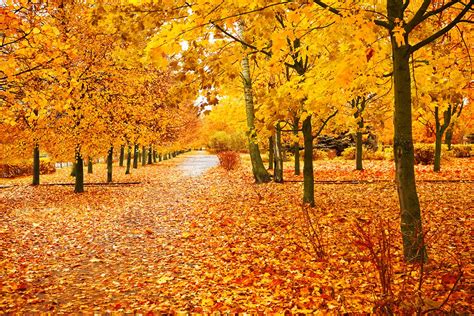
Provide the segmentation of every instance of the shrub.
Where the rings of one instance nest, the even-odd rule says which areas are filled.
[[[414,144],[414,152],[415,164],[429,165],[434,163],[434,146],[431,144]]]
[[[393,147],[383,147],[381,151],[382,151],[386,160],[394,160],[393,149]]]
[[[328,158],[328,152],[324,150],[315,149],[314,151],[313,149],[313,160],[323,160]]]
[[[390,146],[386,148],[382,148],[375,151],[365,148],[363,150],[363,160],[393,160],[393,150]],[[354,147],[348,147],[343,151],[342,155],[343,159],[348,160],[354,160],[355,158],[356,152],[356,148]]]
[[[230,170],[235,169],[238,165],[240,161],[240,157],[238,153],[237,152],[229,151],[224,151],[226,152],[221,152],[217,154],[219,161],[221,167],[222,167],[226,170]]]
[[[356,148],[354,147],[349,147],[345,149],[344,150],[341,156],[346,160],[354,160],[356,155]]]
[[[226,132],[222,131],[218,131],[210,136],[208,146],[210,148],[215,152],[228,151],[239,151],[247,149],[247,141],[244,135],[236,132],[230,134]]]
[[[474,145],[453,145],[452,148],[452,152],[454,157],[459,158],[468,158],[472,156],[474,156],[474,151],[473,149]]]
[[[0,178],[12,178],[22,176],[27,176],[33,174],[33,170],[32,161],[25,161],[13,163],[5,164],[0,164]],[[51,161],[42,159],[40,162],[40,174],[48,174],[53,173],[57,170],[54,165]]]

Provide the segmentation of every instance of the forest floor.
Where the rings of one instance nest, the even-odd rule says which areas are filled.
[[[366,172],[355,172],[352,161],[315,161],[315,180],[367,180],[359,184],[335,183],[317,183],[315,187],[316,207],[311,209],[301,207],[302,184],[297,182],[255,185],[246,161],[240,168],[229,173],[216,166],[200,176],[186,176],[179,165],[192,154],[186,154],[172,160],[131,170],[133,175],[124,175],[124,168],[115,167],[114,182],[140,181],[140,184],[117,186],[87,186],[84,194],[74,194],[71,186],[29,186],[30,177],[0,182],[17,185],[0,189],[0,312],[106,313],[111,312],[169,313],[174,312],[274,312],[311,313],[373,312],[389,306],[396,312],[418,308],[473,313],[472,215],[474,210],[474,183],[420,182],[418,188],[422,208],[429,260],[423,267],[424,276],[419,289],[419,267],[402,263],[397,193],[393,183],[375,181],[393,179],[393,162],[373,161],[365,163]],[[428,166],[417,166],[417,180],[474,179],[473,159],[455,159],[442,166],[442,173],[434,174]],[[41,177],[43,183],[73,182],[68,168]],[[382,263],[391,271],[389,295],[382,296],[378,272]],[[105,182],[105,165],[98,164],[93,175],[86,175],[86,182]],[[376,264],[370,250],[380,259],[379,247],[383,239],[388,240],[390,254]],[[290,170],[284,173],[287,179],[299,181]],[[315,231],[308,236],[309,218]]]

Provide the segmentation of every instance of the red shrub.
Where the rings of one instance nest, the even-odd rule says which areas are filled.
[[[224,151],[226,152],[221,152],[217,154],[219,160],[220,166],[222,166],[224,169],[229,170],[235,169],[238,165],[240,161],[240,157],[238,153],[233,151]]]

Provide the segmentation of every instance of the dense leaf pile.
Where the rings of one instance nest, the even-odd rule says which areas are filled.
[[[116,187],[91,186],[81,195],[72,193],[68,186],[32,187],[24,185],[0,189],[0,310],[7,312],[73,312],[114,311],[123,312],[218,311],[247,312],[263,311],[270,312],[372,312],[375,305],[380,304],[378,275],[366,253],[358,244],[356,225],[369,229],[376,218],[386,218],[391,224],[394,278],[393,290],[398,306],[419,304],[411,291],[417,284],[417,271],[401,262],[397,196],[393,183],[345,184],[316,184],[317,206],[311,214],[322,235],[326,256],[316,260],[305,236],[304,219],[300,201],[301,183],[255,185],[247,167],[229,172],[217,167],[201,177],[184,177],[171,162],[135,169],[131,178],[116,174],[116,181],[142,180],[141,185]],[[463,270],[463,278],[443,309],[472,313],[472,303],[467,281],[472,278],[470,218],[474,188],[472,183],[420,183],[419,188],[430,258],[425,267],[426,274],[422,289],[425,305],[435,306],[443,301],[457,278],[460,265]],[[356,173],[344,162],[319,162],[315,179],[393,178],[383,164],[365,164],[371,171]],[[465,165],[453,163],[436,177],[458,178],[462,175],[472,177]],[[54,175],[43,176],[44,182],[67,182],[68,170],[60,170]],[[99,175],[105,175],[104,166],[96,166],[95,173],[87,181],[100,181]],[[418,175],[427,178],[435,175],[419,166]],[[328,169],[336,164],[338,169]]]

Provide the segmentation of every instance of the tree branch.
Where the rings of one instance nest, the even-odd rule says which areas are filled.
[[[430,0],[424,0],[420,7],[411,20],[406,24],[405,31],[408,33],[415,27],[420,23],[423,21],[423,17],[431,2]]]
[[[326,9],[330,12],[339,16],[343,16],[342,15],[338,9],[332,7],[324,2],[319,0],[313,0],[313,2],[325,9]]]
[[[410,54],[427,45],[431,43],[440,37],[448,32],[459,23],[464,15],[471,9],[473,4],[472,0],[471,1],[467,6],[466,4],[465,8],[457,15],[457,17],[446,26],[437,32],[428,37],[414,45],[410,48],[409,52]]]
[[[329,116],[323,121],[322,120],[322,125],[320,127],[318,131],[315,135],[312,135],[313,140],[318,137],[326,125],[329,121],[331,119],[338,113],[338,111],[337,109],[334,113]]]
[[[211,26],[212,25],[217,29],[226,35],[231,38],[235,41],[241,44],[246,47],[250,48],[256,51],[263,53],[268,56],[271,57],[271,53],[268,52],[257,48],[257,47],[244,41],[236,36],[227,31],[223,28],[217,24],[213,22],[211,22]]]
[[[406,28],[406,32],[408,32],[408,33],[414,28],[428,18],[442,12],[455,4],[460,2],[460,0],[453,0],[446,3],[437,9],[431,11],[427,13],[426,14],[426,10],[422,16],[418,17],[415,15],[410,22],[409,21]],[[417,20],[414,19],[417,18]]]

